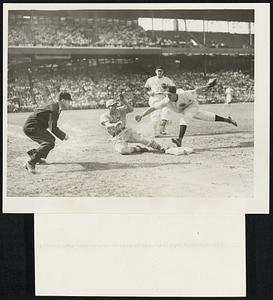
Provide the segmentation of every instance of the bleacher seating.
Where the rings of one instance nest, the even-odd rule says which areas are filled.
[[[202,32],[174,31],[146,31],[136,23],[138,21],[122,20],[100,19],[96,22],[81,24],[72,21],[64,23],[60,22],[54,22],[49,17],[47,20],[26,21],[23,23],[14,21],[9,24],[8,36],[9,46],[43,46],[66,47],[78,46],[83,47],[93,46],[110,47],[179,47],[183,48],[198,47],[204,47],[204,37]],[[206,47],[218,48],[222,47],[231,48],[242,48],[249,47],[249,35],[245,34],[237,34],[206,32]]]
[[[57,96],[60,91],[69,91],[72,95],[74,109],[93,108],[104,108],[106,100],[117,97],[120,92],[125,92],[128,99],[130,99],[135,106],[147,106],[148,102],[148,97],[144,90],[144,84],[149,76],[147,74],[131,72],[126,67],[118,72],[114,66],[106,72],[104,70],[94,69],[91,77],[87,74],[83,74],[81,70],[62,69],[38,68],[35,72],[34,86],[33,91],[37,105],[41,105],[57,99]],[[203,103],[223,103],[225,99],[225,87],[231,87],[234,91],[234,102],[240,102],[253,101],[254,93],[254,82],[249,75],[246,75],[241,72],[223,71],[209,76],[217,76],[218,80],[217,86],[210,91],[206,93],[204,98],[200,99]],[[8,107],[9,111],[28,111],[33,109],[36,105],[33,100],[26,70],[21,70],[13,74],[12,79],[9,75],[8,90]],[[204,85],[207,81],[201,72],[172,72],[167,75],[173,79],[177,86],[186,89],[192,89],[198,86]]]

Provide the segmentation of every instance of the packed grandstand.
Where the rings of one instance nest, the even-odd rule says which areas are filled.
[[[202,32],[145,30],[135,19],[95,18],[68,16],[35,15],[28,16],[18,13],[9,15],[8,38],[8,44],[9,48],[24,47],[28,49],[25,55],[26,63],[17,63],[24,55],[18,55],[20,59],[15,57],[14,63],[10,54],[8,77],[8,112],[31,111],[38,105],[54,101],[59,91],[69,91],[72,95],[73,100],[72,109],[104,108],[106,100],[117,97],[120,92],[124,92],[135,106],[148,106],[148,97],[144,90],[144,85],[147,78],[154,75],[153,55],[149,55],[150,64],[143,62],[136,56],[129,59],[116,58],[102,59],[98,57],[92,57],[92,52],[84,58],[78,54],[65,61],[56,61],[56,57],[38,60],[35,57],[35,50],[39,47],[48,47],[62,49],[73,47],[85,48],[89,47],[122,48],[147,48],[151,49],[155,47],[166,48],[188,49],[188,53],[181,58],[179,53],[175,56],[156,58],[155,62],[166,66],[166,75],[172,79],[178,87],[185,89],[192,89],[205,83],[209,77],[216,76],[218,80],[218,85],[198,100],[202,103],[223,103],[225,99],[225,91],[228,87],[233,89],[233,102],[254,102],[254,80],[246,61],[253,65],[253,58],[234,58],[235,68],[231,66],[228,56],[215,57],[210,55],[210,50],[206,50],[207,56],[206,71],[202,70],[204,63],[203,55],[191,57],[191,52],[195,49],[206,49],[219,48],[232,49],[236,48],[247,49],[253,47],[254,36],[250,34],[232,34],[221,32],[207,32],[205,40]],[[210,65],[217,61],[222,65],[213,69]],[[105,64],[98,64],[98,60],[106,60]],[[30,67],[32,71],[32,79],[27,71]],[[74,64],[75,60],[80,60],[81,64]],[[96,61],[96,64],[88,64],[88,61]],[[125,56],[131,53],[129,49]]]
[[[98,68],[93,68],[89,75],[79,69],[72,72],[70,69],[50,68],[38,68],[35,72],[35,78],[33,82],[33,90],[35,97],[35,102],[30,90],[29,79],[25,70],[14,72],[9,76],[8,93],[9,111],[27,111],[31,110],[38,104],[44,104],[56,98],[59,91],[69,91],[74,99],[72,106],[75,109],[98,108],[105,108],[105,103],[108,99],[115,98],[122,92],[126,94],[129,100],[133,102],[134,106],[148,106],[148,97],[144,90],[144,84],[150,75],[142,73],[134,73],[129,69],[125,67],[118,71],[113,65],[112,68],[108,68],[107,72],[103,71]],[[228,86],[234,90],[233,102],[250,102],[254,101],[254,81],[249,75],[239,71],[223,71],[213,74],[207,74],[207,79],[202,72],[169,72],[167,75],[172,78],[177,86],[186,89],[192,89],[206,83],[208,77],[217,76],[218,80],[218,85],[199,100],[204,103],[221,103],[225,102],[225,90]]]
[[[79,46],[80,47],[174,47],[189,48],[198,47],[221,48],[249,48],[249,34],[233,34],[217,32],[207,32],[205,44],[204,44],[202,32],[146,30],[139,25],[137,20],[132,20],[101,18],[96,19],[90,18],[56,17],[35,16],[29,17],[21,15],[11,15],[9,23],[9,29],[8,38],[9,46],[40,46],[63,47]],[[255,38],[252,33],[251,38]]]

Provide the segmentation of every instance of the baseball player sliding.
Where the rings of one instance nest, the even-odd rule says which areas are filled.
[[[146,110],[142,115],[138,115],[135,117],[136,121],[140,122],[142,118],[153,112],[158,109],[163,109],[161,108],[167,107],[171,110],[182,115],[180,119],[180,126],[179,135],[177,139],[172,139],[172,142],[176,144],[179,147],[181,147],[183,138],[187,128],[187,124],[185,118],[189,117],[197,119],[206,121],[219,122],[225,122],[237,126],[237,123],[230,117],[226,118],[207,111],[201,110],[197,100],[197,95],[202,93],[214,86],[216,83],[216,78],[210,79],[207,85],[191,90],[185,91],[181,89],[176,90],[176,86],[169,86],[166,90],[164,99],[157,103],[152,107]]]
[[[149,151],[148,148],[139,146],[130,146],[129,143],[138,143],[152,148],[161,152],[165,152],[165,149],[159,144],[155,141],[143,136],[139,133],[132,129],[127,127],[126,114],[133,112],[133,107],[125,100],[123,95],[121,93],[120,97],[120,101],[123,105],[118,107],[118,102],[112,99],[106,102],[107,112],[101,115],[100,119],[100,123],[106,128],[108,133],[113,137],[113,142],[115,150],[121,154],[131,154],[136,152],[140,153]]]
[[[175,86],[172,80],[165,76],[163,76],[164,72],[163,68],[161,66],[157,66],[155,70],[156,76],[151,77],[147,80],[145,84],[145,88],[149,96],[149,106],[152,107],[159,102],[165,97],[164,92],[167,86]],[[154,134],[155,138],[161,134],[166,136],[166,125],[169,119],[169,110],[166,106],[164,108],[156,110],[151,113],[151,119],[153,126]]]

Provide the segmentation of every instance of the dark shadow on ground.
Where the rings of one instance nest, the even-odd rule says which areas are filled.
[[[223,135],[231,135],[235,134],[250,133],[255,133],[252,131],[229,131],[229,132],[207,133],[203,133],[189,134],[185,136],[208,136]]]
[[[196,133],[190,134],[190,133],[185,135],[185,137],[203,136],[209,136],[226,135],[230,135],[248,133],[253,133],[253,131],[227,131],[229,132],[224,132],[206,133]],[[169,138],[177,137],[177,135],[164,135],[156,137],[156,139],[160,139]]]
[[[58,162],[56,163],[51,163],[51,165],[79,165],[84,169],[74,170],[69,170],[69,173],[78,172],[91,171],[104,170],[125,169],[149,168],[161,167],[163,166],[170,165],[188,165],[192,163],[188,162],[184,162],[176,163],[178,162],[168,163],[126,163],[110,162],[106,163],[94,162]],[[58,171],[55,173],[67,173],[68,171],[66,170],[64,171]]]
[[[198,153],[198,152],[202,152],[216,150],[226,149],[243,148],[249,148],[254,147],[254,143],[253,141],[250,141],[246,142],[242,142],[237,145],[233,146],[223,146],[219,147],[203,148],[199,148],[201,149],[195,148],[194,151]]]

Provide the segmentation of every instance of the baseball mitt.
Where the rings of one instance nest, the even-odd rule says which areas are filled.
[[[119,134],[122,130],[121,123],[119,120],[117,123],[114,123],[107,127],[107,130],[110,135],[114,137],[115,136]]]
[[[208,81],[207,86],[209,88],[214,87],[215,86],[217,82],[217,78],[212,78]]]

